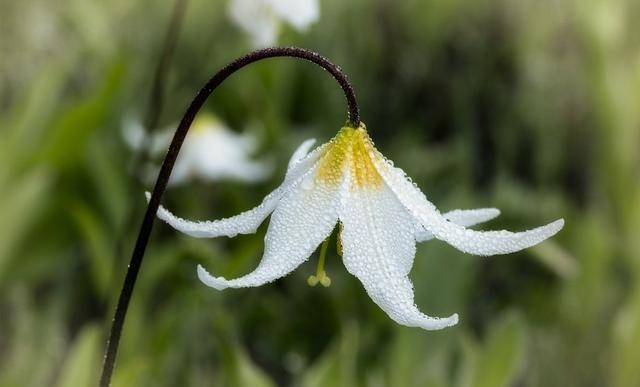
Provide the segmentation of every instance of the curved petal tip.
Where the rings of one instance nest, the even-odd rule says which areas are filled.
[[[225,277],[215,277],[210,274],[202,265],[197,265],[197,271],[198,279],[207,286],[214,288],[218,290],[223,290],[227,288],[226,281]]]
[[[492,217],[489,219],[492,219],[499,216],[501,213],[501,211],[497,208],[487,208],[486,211],[487,217]]]
[[[300,160],[307,156],[313,145],[315,144],[316,140],[315,138],[311,138],[306,140],[295,150],[290,159],[288,165],[288,171]]]
[[[557,227],[557,231],[556,232],[563,228],[565,222],[563,218],[561,218],[557,220],[553,222],[552,221],[552,225],[554,225],[554,227]]]
[[[543,230],[545,235],[543,239],[540,240],[540,242],[545,239],[549,238],[557,233],[563,228],[565,223],[563,218],[561,218],[544,226],[539,227],[538,229]]]
[[[457,324],[459,320],[459,317],[457,313],[455,313],[450,316],[445,318],[430,318],[420,325],[420,328],[427,330],[438,330],[453,326]]]

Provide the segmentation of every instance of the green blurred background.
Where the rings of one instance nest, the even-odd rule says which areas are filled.
[[[236,276],[252,270],[262,254],[264,226],[254,235],[204,240],[185,237],[157,221],[125,325],[113,386],[525,386],[640,386],[640,25],[640,2],[633,0],[403,0],[320,0],[321,18],[304,34],[283,26],[280,44],[306,46],[336,61],[350,77],[360,98],[363,119],[379,149],[408,173],[439,208],[499,207],[503,214],[483,228],[523,230],[563,217],[567,226],[549,241],[519,253],[488,258],[468,256],[437,240],[419,245],[412,273],[419,309],[432,316],[460,313],[460,324],[434,333],[396,325],[367,297],[358,280],[347,273],[332,247],[328,257],[329,288],[307,286],[306,278],[315,271],[316,257],[284,279],[260,288],[216,292],[196,280],[195,267],[200,262],[219,275]],[[123,119],[148,114],[151,86],[174,5],[170,1],[0,0],[0,386],[96,386],[110,320],[145,206],[143,191],[148,188],[135,174],[136,155],[124,145],[121,135]],[[275,58],[235,74],[204,107],[239,131],[254,131],[261,141],[257,156],[272,159],[278,167],[270,180],[251,186],[235,182],[197,182],[168,191],[162,202],[182,216],[214,219],[254,207],[282,178],[290,154],[301,141],[312,136],[323,142],[332,137],[346,119],[344,98],[332,79],[312,65]],[[166,83],[166,99],[158,125],[175,125],[201,84],[226,62],[250,50],[247,37],[226,18],[227,1],[189,0]]]

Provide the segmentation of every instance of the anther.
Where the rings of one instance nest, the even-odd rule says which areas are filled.
[[[317,285],[318,283],[319,282],[317,277],[313,275],[312,275],[308,277],[307,282],[309,286],[313,287]]]
[[[320,280],[320,284],[325,287],[329,287],[331,285],[331,281],[330,277],[327,276],[325,271],[322,271],[321,274]]]

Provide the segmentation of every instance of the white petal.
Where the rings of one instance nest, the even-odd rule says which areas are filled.
[[[275,208],[281,198],[294,186],[304,178],[304,176],[312,173],[312,168],[317,162],[318,157],[322,154],[323,147],[319,147],[297,163],[288,173],[283,183],[266,197],[260,205],[248,211],[242,213],[233,217],[212,221],[191,221],[180,218],[174,215],[162,206],[158,209],[157,216],[166,222],[175,229],[191,236],[200,238],[209,237],[225,236],[232,237],[238,234],[246,234],[253,233],[264,220]],[[146,193],[148,201],[150,197],[150,193]]]
[[[270,0],[231,0],[229,5],[228,14],[232,22],[245,31],[250,36],[254,48],[261,48],[271,46],[276,43],[279,21],[272,4]]]
[[[341,210],[340,219],[343,225],[341,236],[343,252],[343,261],[348,271],[361,281],[372,300],[388,314],[390,318],[402,325],[419,327],[429,330],[441,329],[456,324],[459,317],[455,314],[445,318],[430,317],[419,311],[414,302],[413,286],[407,276],[415,256],[414,219],[383,183],[379,188],[370,188],[351,190],[349,199]]]
[[[296,29],[300,31],[304,31],[314,22],[319,18],[319,8],[317,0],[271,0],[276,13]]]
[[[138,150],[142,147],[147,136],[146,131],[142,124],[139,120],[129,118],[124,121],[122,127],[121,132],[124,142],[130,149],[134,150]]]
[[[273,170],[272,163],[265,161],[242,160],[231,164],[227,165],[223,171],[210,168],[201,170],[200,173],[203,177],[213,180],[221,178],[226,178],[247,183],[254,183],[262,181],[268,178]]]
[[[182,148],[179,153],[172,170],[168,184],[171,187],[180,185],[190,180],[194,174],[194,170],[193,166],[195,165],[194,158],[195,156],[190,148],[190,142],[186,138]]]
[[[233,179],[248,182],[257,182],[265,179],[270,175],[273,168],[269,163],[263,160],[252,160],[250,156],[257,146],[258,140],[255,135],[248,134],[240,135],[230,130],[219,121],[214,119],[208,119],[206,117],[201,119],[194,124],[194,130],[187,135],[179,157],[176,162],[177,176],[183,161],[189,174],[208,180]]]
[[[151,139],[151,143],[149,146],[149,153],[152,155],[158,155],[165,154],[168,150],[170,144],[174,136],[178,126],[178,124],[174,124],[169,126],[165,128],[154,131],[153,136]]]
[[[254,132],[250,132],[239,134],[234,133],[230,129],[226,128],[227,132],[233,134],[237,139],[239,146],[239,148],[243,149],[246,154],[251,154],[257,151],[259,147],[260,143],[258,136]]]
[[[196,148],[192,147],[193,155],[192,162],[194,172],[201,178],[211,181],[225,179],[230,179],[250,183],[262,181],[269,177],[272,173],[273,167],[270,162],[263,160],[252,160],[247,152],[241,148],[237,147],[234,148],[234,140],[225,144],[219,140],[215,146],[213,146],[213,141],[204,142]],[[209,143],[212,146],[204,146]]]
[[[265,252],[259,265],[254,271],[240,278],[229,280],[222,277],[215,277],[211,275],[202,267],[197,268],[199,279],[208,286],[221,290],[230,287],[236,288],[243,287],[259,286],[286,275],[295,269],[308,258],[322,241],[327,238],[335,226],[338,217],[339,197],[340,188],[315,183],[315,167],[309,175],[299,182],[282,198],[272,215],[265,239]]]
[[[287,169],[287,175],[294,165],[306,156],[313,145],[314,145],[316,141],[315,137],[304,141],[296,150],[292,155],[289,161]]]
[[[480,209],[460,210],[462,209],[453,210],[443,214],[443,217],[449,221],[461,226],[466,227],[472,226],[492,219],[496,217],[501,213],[497,208],[478,208]],[[420,223],[417,225],[416,242],[423,242],[433,238],[433,234],[428,231]]]
[[[140,121],[135,119],[126,119],[122,128],[122,135],[125,143],[130,149],[138,151],[144,146],[147,147],[147,151],[152,155],[157,155],[167,151],[177,126],[175,125],[159,130],[155,130],[149,134]]]
[[[392,166],[378,152],[373,160],[378,170],[386,183],[396,195],[400,201],[426,229],[436,237],[467,253],[486,256],[490,255],[511,253],[535,245],[557,233],[564,226],[564,220],[560,219],[541,227],[523,232],[514,233],[507,231],[473,231],[448,221],[414,184],[410,181],[402,170]]]
[[[191,221],[176,216],[161,205],[158,210],[157,216],[178,231],[197,238],[211,238],[221,236],[233,237],[239,234],[247,234],[254,233],[258,227],[264,220],[274,209],[286,188],[281,185],[267,196],[259,206],[235,216],[212,221]],[[150,198],[150,192],[145,192],[148,201]]]

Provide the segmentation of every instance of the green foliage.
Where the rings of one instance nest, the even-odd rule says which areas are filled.
[[[379,387],[640,386],[640,211],[640,73],[638,5],[634,0],[540,1],[321,0],[321,19],[303,34],[282,25],[281,44],[306,46],[331,58],[345,70],[358,92],[363,117],[378,148],[408,173],[440,209],[497,206],[503,214],[485,228],[526,229],[564,216],[567,227],[550,241],[514,255],[486,258],[469,257],[435,240],[419,246],[412,274],[418,307],[430,315],[460,314],[460,325],[436,333],[398,326],[376,307],[330,247],[326,268],[333,285],[328,289],[307,287],[306,278],[314,272],[315,258],[288,277],[258,289],[215,291],[199,284],[194,269],[199,262],[225,276],[237,276],[254,268],[262,254],[265,225],[254,235],[204,240],[179,235],[157,221],[132,301],[113,382],[113,386],[356,386]],[[153,74],[162,46],[172,4],[149,1],[64,2],[0,0],[0,319],[0,387],[96,386],[108,327],[144,209],[144,190],[150,188],[140,164],[149,161],[126,148],[120,133],[125,119],[145,116]],[[168,190],[162,202],[184,217],[206,219],[228,216],[253,207],[281,180],[291,151],[305,138],[316,137],[321,143],[334,135],[346,118],[344,100],[334,82],[321,71],[303,63],[276,58],[234,75],[204,106],[238,131],[254,131],[262,141],[256,154],[279,166],[270,180],[251,186],[229,181],[197,182]],[[246,37],[226,19],[225,2],[190,0],[167,80],[161,127],[176,125],[195,92],[218,67],[249,50]]]
[[[102,358],[101,354],[102,346],[102,336],[100,332],[100,328],[94,324],[89,324],[83,328],[74,341],[68,352],[67,356],[60,371],[60,375],[55,387],[80,387],[93,384],[98,376],[97,370]]]
[[[328,386],[343,387],[352,386],[356,384],[356,370],[358,339],[358,331],[356,326],[348,324],[339,341],[329,346],[326,351],[303,376],[300,385],[302,387],[330,387]]]
[[[484,345],[480,345],[469,339],[463,339],[463,357],[461,386],[490,387],[502,387],[516,384],[523,364],[525,348],[524,342],[525,334],[521,320],[514,315],[506,315],[496,319],[485,341]]]

